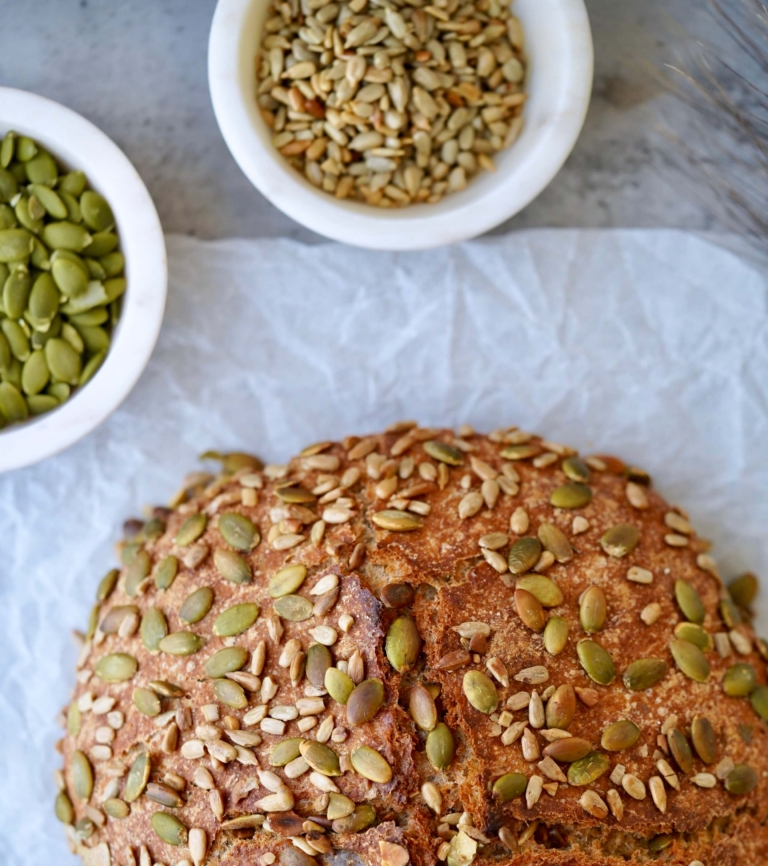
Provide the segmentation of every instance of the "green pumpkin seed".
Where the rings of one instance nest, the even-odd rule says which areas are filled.
[[[6,337],[5,334],[0,331],[0,371],[7,369],[11,363],[12,357],[10,346]]]
[[[354,681],[344,672],[335,667],[329,667],[326,671],[324,677],[324,687],[333,699],[342,704],[346,704],[350,696],[355,689]]]
[[[130,807],[122,800],[118,798],[109,798],[101,805],[107,815],[112,818],[118,820],[125,819],[130,813]]]
[[[750,793],[754,790],[758,783],[758,776],[754,769],[744,764],[737,764],[725,779],[724,784],[727,791],[732,794],[737,795],[745,795]]]
[[[204,618],[210,610],[213,604],[214,596],[213,590],[209,587],[202,587],[189,595],[183,602],[179,611],[179,618],[188,624],[193,624],[198,622]]]
[[[728,584],[728,589],[730,596],[734,603],[745,609],[750,607],[756,596],[759,586],[758,580],[754,574],[750,573],[745,573]]]
[[[507,802],[522,796],[526,789],[528,782],[528,777],[520,773],[512,772],[499,777],[493,785],[492,790],[494,796],[501,802]]]
[[[758,685],[750,695],[750,702],[755,712],[762,718],[768,722],[768,686],[762,685]]]
[[[675,596],[679,607],[687,620],[699,625],[703,623],[705,616],[705,610],[704,605],[700,596],[696,589],[688,582],[684,580],[677,580],[675,583]]]
[[[357,726],[373,719],[383,704],[385,695],[382,680],[372,678],[364,681],[357,685],[349,696],[346,702],[347,723],[352,726]]]
[[[29,341],[24,331],[18,323],[9,319],[3,319],[0,323],[0,325],[10,347],[12,355],[19,361],[23,363],[29,356],[30,352]]]
[[[247,651],[242,647],[235,646],[233,647],[227,647],[217,651],[205,661],[205,669],[208,676],[213,679],[223,677],[228,673],[241,670],[247,661],[248,655]]]
[[[694,748],[702,761],[706,764],[711,765],[717,761],[718,755],[717,738],[713,727],[709,720],[705,717],[695,716],[692,722],[691,729],[691,737]]]
[[[163,784],[157,783],[149,783],[147,787],[146,794],[147,798],[155,802],[170,808],[180,808],[184,802],[175,790]]]
[[[502,458],[510,461],[518,461],[527,459],[538,455],[541,451],[540,446],[533,444],[520,444],[508,446],[501,450],[500,455]]]
[[[71,222],[76,223],[82,222],[82,213],[78,202],[76,198],[59,187],[57,190],[60,198],[64,204],[66,210],[66,214],[64,218]]]
[[[725,694],[734,697],[748,696],[752,692],[756,685],[757,680],[755,668],[750,664],[746,663],[739,663],[729,667],[726,671],[722,683]]]
[[[0,166],[6,169],[13,159],[15,151],[16,140],[17,136],[15,132],[11,130],[6,133],[0,146]]]
[[[325,646],[316,642],[308,648],[306,656],[306,675],[311,685],[318,689],[326,688],[325,679],[327,671],[331,669],[332,665],[332,658],[329,649]],[[337,698],[329,691],[334,700],[340,700]]]
[[[337,834],[358,833],[370,826],[376,819],[376,813],[374,807],[369,804],[364,804],[355,807],[354,812],[349,816],[345,818],[341,818],[333,821],[332,828],[333,832]],[[299,862],[283,862],[280,866],[313,866],[317,862],[313,860],[311,864],[302,860]],[[294,848],[292,849],[283,849],[299,852],[299,849]]]
[[[259,606],[254,603],[243,603],[226,608],[214,621],[213,632],[216,636],[227,637],[239,635],[251,627],[257,619],[260,611]]]
[[[156,586],[158,590],[168,590],[174,581],[178,571],[178,559],[172,555],[168,555],[159,562],[156,569],[154,578]]]
[[[222,703],[231,708],[236,709],[244,709],[248,704],[248,699],[242,686],[232,680],[226,679],[218,679],[214,681],[213,687],[216,698]]]
[[[601,746],[607,751],[613,752],[625,750],[634,746],[640,736],[640,730],[636,724],[630,720],[624,719],[611,724],[604,730],[601,740]]]
[[[392,778],[392,770],[389,764],[381,754],[372,748],[364,745],[356,748],[351,752],[350,761],[355,771],[365,778],[379,784],[387,784]]]
[[[82,370],[82,359],[67,341],[59,338],[55,338],[48,341],[45,346],[45,357],[49,370],[55,378],[71,385],[76,385]]]
[[[332,749],[326,745],[313,740],[303,740],[300,744],[299,750],[301,755],[312,769],[326,776],[339,776],[341,773],[338,754]]]
[[[250,567],[243,557],[233,551],[219,548],[213,554],[214,563],[221,576],[226,580],[234,584],[240,585],[250,583],[251,579],[251,572]]]
[[[0,204],[0,231],[11,228],[17,227],[18,223],[17,219],[13,210],[8,204]],[[2,268],[0,268],[0,281],[3,281],[8,275],[7,273],[3,274]],[[4,268],[6,266],[2,263]]]
[[[588,466],[584,461],[577,457],[568,457],[562,461],[561,467],[565,475],[573,481],[584,483],[588,482],[590,478],[590,471]]]
[[[563,617],[551,616],[547,622],[543,634],[543,640],[545,648],[551,655],[558,655],[565,649],[567,642],[569,630],[568,622]]]
[[[562,592],[556,583],[552,580],[544,575],[532,574],[527,574],[519,578],[516,584],[516,588],[522,589],[534,596],[543,607],[548,608],[556,607],[563,603],[564,598]]]
[[[62,402],[70,397],[71,387],[67,384],[63,382],[56,382],[49,386],[47,390],[47,393],[56,398],[60,402]]]
[[[437,770],[446,769],[453,761],[455,753],[455,744],[452,732],[444,723],[440,722],[428,734],[426,740],[426,755],[431,765]]]
[[[540,524],[537,534],[538,538],[544,549],[552,553],[559,563],[566,563],[572,560],[573,556],[573,549],[567,537],[557,526],[547,523]]]
[[[158,518],[152,518],[144,524],[140,534],[145,540],[153,541],[161,537],[166,532],[166,523],[162,520]]]
[[[599,587],[593,585],[586,590],[582,597],[580,604],[580,619],[582,627],[586,633],[595,633],[603,628],[607,615],[607,601],[604,591]]]
[[[109,313],[105,307],[98,307],[83,313],[71,315],[69,318],[70,323],[77,327],[87,327],[95,326],[106,323],[109,318]]]
[[[394,620],[389,627],[385,640],[385,652],[390,663],[400,674],[406,672],[414,666],[418,658],[422,644],[422,639],[414,620],[406,615]]]
[[[465,673],[463,680],[463,691],[470,704],[478,711],[488,715],[496,711],[498,704],[498,694],[494,684],[483,672],[472,670]]]
[[[183,522],[176,535],[175,541],[178,546],[185,547],[197,540],[204,533],[207,523],[207,516],[203,513],[199,513],[190,516]]]
[[[249,552],[260,542],[260,536],[254,524],[245,516],[232,512],[221,514],[218,523],[218,529],[225,541],[230,545],[240,551]]]
[[[297,758],[301,755],[300,747],[304,740],[303,738],[289,738],[278,743],[271,751],[269,757],[269,763],[273,766],[281,767],[286,765]]]
[[[37,237],[33,237],[33,247],[30,259],[30,264],[42,271],[49,271],[51,267],[49,253],[46,247]]]
[[[59,178],[58,189],[76,197],[80,197],[85,189],[86,183],[86,178],[84,173],[79,170],[73,170]]]
[[[665,676],[667,669],[666,661],[659,659],[648,658],[637,660],[629,665],[623,676],[624,683],[627,688],[634,691],[642,691],[650,688],[657,683]]]
[[[329,794],[329,799],[326,815],[329,820],[336,820],[340,818],[344,818],[352,814],[355,809],[355,802],[343,795],[333,792]]]
[[[134,690],[132,697],[133,702],[137,709],[143,714],[149,717],[154,717],[160,714],[161,708],[161,704],[157,695],[151,690],[144,688],[138,688]]]
[[[628,524],[620,524],[612,527],[606,531],[600,540],[600,543],[605,553],[614,558],[623,558],[634,550],[639,540],[639,530],[635,526]]]
[[[692,643],[704,652],[712,651],[714,643],[711,635],[700,626],[692,622],[682,622],[677,624],[674,630],[675,637]]]
[[[571,685],[566,684],[558,687],[548,701],[546,707],[546,724],[548,728],[567,729],[573,721],[576,710],[576,696],[575,691]]]
[[[387,509],[374,513],[371,517],[372,522],[381,528],[391,531],[413,531],[422,528],[424,523],[423,518],[413,513],[392,509]]]
[[[184,631],[169,634],[159,642],[159,647],[160,651],[171,655],[182,656],[190,655],[196,653],[203,646],[205,642],[203,638],[193,633]]]
[[[19,319],[26,309],[32,283],[31,277],[26,265],[13,270],[6,280],[3,287],[2,302],[6,315],[13,319]]]
[[[106,231],[110,229],[114,226],[114,216],[110,206],[104,197],[92,190],[87,190],[82,193],[80,203],[83,219],[87,226],[95,232]]]
[[[103,273],[100,279],[104,279],[108,277],[116,277],[123,272],[125,265],[125,260],[123,254],[118,250],[99,259],[98,262]]]
[[[19,389],[14,385],[9,382],[2,382],[0,385],[0,416],[10,423],[23,421],[27,419],[29,413],[27,405]]]
[[[57,312],[59,304],[59,295],[51,275],[47,273],[42,273],[37,278],[32,287],[28,302],[30,315],[38,322],[52,322]]]
[[[710,674],[710,667],[705,657],[699,648],[688,641],[677,639],[673,639],[670,643],[670,649],[673,657],[679,669],[687,676],[696,682],[706,682]]]
[[[26,171],[27,177],[31,184],[44,184],[52,186],[58,178],[58,169],[54,160],[47,152],[38,149],[38,153],[26,162]]]
[[[578,786],[585,786],[594,782],[607,772],[610,768],[610,761],[607,755],[598,751],[594,751],[583,758],[573,763],[569,766],[567,776],[569,783]]]
[[[516,588],[514,595],[514,601],[516,609],[521,620],[527,627],[536,632],[540,632],[544,629],[546,621],[546,615],[540,602],[529,592],[521,588]]]
[[[164,680],[151,680],[148,685],[155,693],[162,697],[179,697],[184,694],[183,689],[174,684]]]
[[[68,216],[68,209],[60,197],[54,190],[47,186],[39,184],[32,184],[29,192],[37,198],[47,213],[53,218],[57,220],[66,220]]]
[[[150,652],[155,653],[160,651],[160,643],[168,635],[168,626],[164,615],[157,607],[149,607],[141,619],[140,634],[144,645]]]
[[[7,203],[12,202],[18,191],[18,183],[13,174],[4,168],[0,168],[0,202]]]
[[[81,295],[71,297],[61,308],[61,312],[69,316],[81,314],[108,303],[107,293],[104,284],[92,280],[87,282],[86,291]],[[99,332],[95,329],[87,337],[85,328],[77,324],[86,345],[94,351],[104,348],[105,342],[105,336],[97,336]]]
[[[97,260],[90,257],[85,257],[84,261],[87,267],[88,273],[91,280],[102,282],[107,279],[107,273],[100,261]]]
[[[94,672],[99,678],[105,682],[122,682],[132,679],[138,668],[138,661],[132,656],[125,653],[114,653],[103,656],[97,663],[94,668]]]
[[[39,204],[36,200],[21,196],[16,202],[14,209],[15,216],[19,223],[26,229],[36,235],[40,234],[44,227],[44,222],[41,214],[37,212]]]
[[[508,555],[508,563],[510,571],[514,574],[523,574],[529,571],[534,567],[540,556],[542,551],[542,546],[538,538],[527,536],[519,539],[511,545]]]
[[[96,830],[95,825],[91,819],[87,818],[82,818],[74,824],[75,833],[79,840],[86,840],[90,838]]]
[[[119,576],[119,569],[112,569],[107,572],[101,580],[97,588],[96,597],[97,602],[103,602],[109,597],[116,587]]]
[[[592,498],[592,491],[587,485],[577,482],[571,482],[555,489],[550,496],[550,502],[554,507],[570,509],[575,509],[584,507],[590,503]]]
[[[93,234],[91,243],[88,247],[88,256],[98,259],[113,252],[117,248],[118,242],[117,236],[112,232],[107,231],[105,232],[98,232]]]
[[[20,392],[21,386],[21,380],[22,364],[15,357],[8,368],[0,373],[0,378],[2,378],[4,383],[10,384]],[[2,413],[0,410],[0,421],[2,421]]]
[[[75,817],[75,813],[70,799],[64,791],[60,791],[55,800],[55,814],[58,820],[65,824],[72,824]]]
[[[592,640],[582,640],[577,646],[577,653],[582,666],[587,675],[595,682],[602,685],[610,685],[615,679],[615,667],[611,656],[600,644]]]
[[[423,443],[423,449],[428,455],[441,462],[451,466],[461,466],[464,462],[464,458],[462,452],[454,447],[438,441],[431,440]]]
[[[300,622],[309,619],[312,615],[312,603],[307,599],[301,596],[295,595],[286,595],[275,600],[273,607],[277,613],[284,618],[296,622]]]
[[[668,732],[667,739],[671,754],[680,769],[687,774],[691,772],[693,768],[693,757],[690,745],[685,735],[679,729],[675,728]]]
[[[58,257],[51,263],[51,275],[58,289],[68,298],[78,298],[84,295],[88,287],[89,275],[86,271],[73,261],[68,258]]]
[[[166,812],[159,811],[154,813],[151,819],[151,823],[155,832],[160,839],[170,845],[175,846],[180,846],[186,844],[188,833],[186,826],[176,817]]]
[[[72,701],[68,706],[67,717],[67,730],[72,737],[76,737],[79,735],[81,727],[81,712],[76,701]]]
[[[299,564],[285,567],[277,571],[270,581],[268,591],[271,597],[276,598],[295,593],[301,586],[306,578],[307,572],[306,566]]]
[[[278,487],[276,493],[281,500],[289,504],[305,504],[314,503],[317,498],[315,494],[308,490],[300,486],[293,484]]]
[[[575,737],[570,737],[560,740],[556,740],[547,746],[544,750],[544,754],[559,762],[571,764],[582,760],[588,755],[593,752],[593,747],[591,743],[583,738]]]
[[[659,853],[667,848],[671,845],[673,840],[671,836],[667,834],[658,834],[649,843],[649,851],[652,853]]]
[[[42,230],[42,238],[47,247],[56,250],[60,249],[78,253],[86,249],[91,242],[92,237],[86,229],[81,225],[66,221],[47,223]]]
[[[151,573],[151,560],[146,550],[139,550],[136,554],[132,562],[128,565],[125,575],[124,585],[126,593],[133,598],[136,595],[141,585]]]
[[[87,802],[91,797],[93,790],[93,771],[89,760],[82,751],[78,750],[73,752],[71,760],[71,770],[75,797],[82,802]]]
[[[101,621],[100,628],[103,634],[108,635],[117,633],[123,621],[127,616],[134,615],[138,615],[138,608],[134,605],[117,605],[110,609]]]

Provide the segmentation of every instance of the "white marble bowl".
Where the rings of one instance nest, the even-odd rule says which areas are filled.
[[[387,211],[359,203],[337,200],[308,183],[272,146],[270,132],[260,115],[256,100],[255,60],[269,3],[265,0],[218,0],[209,40],[209,82],[216,118],[230,150],[248,178],[266,198],[297,222],[335,240],[375,249],[408,250],[428,248],[475,237],[511,217],[533,200],[558,173],[577,140],[588,109],[593,75],[593,49],[588,18],[583,0],[513,0],[513,8],[524,27],[529,64],[528,95],[523,133],[514,145],[496,157],[497,172],[484,172],[472,179],[464,191],[447,196],[437,205],[417,205]]]
[[[0,87],[0,138],[10,129],[29,136],[44,146],[64,167],[84,170],[91,187],[105,196],[113,210],[126,264],[127,288],[124,297],[122,312],[105,361],[91,380],[58,408],[23,423],[11,425],[0,431],[0,471],[15,469],[35,463],[70,446],[95,428],[115,410],[130,392],[147,364],[158,336],[164,312],[167,282],[167,263],[161,224],[148,192],[137,172],[123,152],[97,127],[73,111],[55,102],[24,91]]]

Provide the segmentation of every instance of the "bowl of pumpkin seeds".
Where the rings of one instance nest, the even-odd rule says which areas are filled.
[[[594,67],[591,34],[584,0],[218,0],[209,40],[209,82],[215,113],[225,140],[244,173],[266,198],[299,223],[332,239],[375,249],[402,250],[427,248],[475,237],[509,219],[537,196],[556,175],[575,144],[586,117]]]
[[[159,332],[165,305],[167,274],[164,241],[157,213],[145,186],[126,156],[107,136],[78,114],[50,100],[19,90],[0,88],[0,471],[28,466],[69,446],[100,424],[124,400],[148,362]]]

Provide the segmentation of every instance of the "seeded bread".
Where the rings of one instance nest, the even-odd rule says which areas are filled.
[[[399,424],[383,434],[311,446],[285,466],[266,466],[244,454],[221,455],[222,473],[190,475],[170,508],[158,508],[146,521],[128,521],[119,550],[123,565],[103,578],[79,659],[76,691],[66,714],[56,812],[86,866],[271,866],[317,866],[342,852],[374,866],[466,866],[496,861],[513,866],[606,866],[647,861],[714,866],[768,863],[768,700],[764,645],[751,630],[749,606],[757,587],[751,574],[724,588],[706,542],[695,535],[683,511],[666,505],[643,472],[609,456],[579,458],[573,450],[511,428],[485,436]]]

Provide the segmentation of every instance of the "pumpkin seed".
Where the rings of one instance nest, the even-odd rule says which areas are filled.
[[[403,673],[411,669],[415,664],[421,650],[422,640],[415,622],[411,617],[403,616],[394,620],[389,627],[385,640],[385,652],[390,663],[399,673]]]
[[[83,296],[87,291],[89,273],[69,258],[58,257],[52,262],[51,271],[52,278],[56,285],[67,298],[74,298]]]
[[[77,223],[82,222],[82,214],[79,203],[75,197],[59,187],[57,191],[61,199],[65,206],[66,212],[65,218],[72,222]]]
[[[112,569],[104,575],[97,588],[96,597],[97,602],[103,602],[109,597],[114,590],[119,576],[119,569]]]
[[[550,743],[544,750],[545,755],[559,762],[572,764],[576,762],[581,761],[594,751],[591,743],[584,739],[576,737],[568,737]]]
[[[213,557],[215,565],[221,576],[226,580],[234,584],[240,585],[250,583],[251,579],[251,570],[249,565],[243,557],[233,551],[220,548],[215,550]]]
[[[171,808],[179,808],[185,803],[175,790],[163,784],[157,783],[148,783],[146,793],[147,798],[161,805]]]
[[[349,816],[345,818],[341,818],[333,821],[332,828],[333,832],[338,834],[349,833],[357,833],[369,827],[376,820],[376,813],[374,807],[368,804],[364,804],[355,807],[354,812]],[[302,862],[297,864],[289,863],[281,865],[283,866],[312,866],[312,864],[306,864]],[[299,851],[299,849],[290,849],[290,850]]]
[[[710,667],[705,657],[699,648],[688,641],[677,639],[673,639],[670,643],[670,649],[673,657],[679,669],[687,676],[696,682],[706,682],[710,674]]]
[[[214,596],[213,590],[209,587],[201,587],[193,592],[184,600],[179,611],[179,618],[183,621],[189,624],[197,623],[205,617],[212,607]]]
[[[386,509],[374,513],[371,517],[372,522],[381,528],[391,531],[413,531],[422,528],[424,522],[421,517],[413,513],[392,509]]]
[[[110,229],[114,226],[114,217],[110,206],[104,197],[92,190],[87,190],[82,193],[80,201],[83,219],[87,226],[94,231],[106,231]]]
[[[368,780],[381,784],[385,784],[392,780],[392,770],[389,764],[383,756],[373,748],[363,745],[356,748],[351,752],[350,761],[355,771]]]
[[[246,517],[234,512],[223,513],[219,518],[218,525],[219,532],[228,544],[240,551],[247,552],[251,551],[260,541],[260,534],[252,522]]]
[[[13,159],[15,150],[17,134],[13,131],[8,131],[2,140],[2,144],[0,146],[0,166],[6,169]]]
[[[164,680],[151,680],[148,684],[153,691],[160,696],[165,697],[179,697],[185,693],[182,688],[175,684]]]
[[[543,634],[543,640],[545,648],[551,655],[559,655],[565,648],[567,643],[569,628],[567,620],[561,617],[555,616],[551,616],[547,622]]]
[[[224,677],[226,674],[241,670],[247,661],[248,655],[247,651],[242,647],[234,646],[232,647],[226,647],[217,651],[206,660],[205,665],[205,669],[208,676],[213,679]]]
[[[700,625],[704,622],[705,612],[704,605],[700,596],[696,589],[688,582],[684,580],[677,580],[675,583],[675,596],[679,607],[687,620],[696,624]]]
[[[542,523],[538,530],[537,535],[544,549],[552,553],[559,563],[566,563],[572,560],[573,556],[573,549],[567,537],[557,526],[547,523]]]
[[[175,541],[177,545],[182,547],[187,546],[197,540],[204,533],[207,523],[207,516],[203,513],[199,513],[190,516],[185,520],[179,529],[176,536]]]
[[[300,747],[304,740],[303,738],[288,738],[278,743],[271,751],[269,757],[269,763],[273,766],[284,766],[297,758],[301,755]]]
[[[160,651],[171,655],[184,656],[194,654],[203,646],[205,642],[203,638],[191,632],[184,631],[169,634],[160,641],[159,646]]]
[[[160,651],[160,643],[168,635],[168,626],[164,615],[157,607],[149,607],[141,619],[140,633],[143,643],[147,650],[154,653]]]
[[[42,273],[35,280],[29,298],[29,313],[38,323],[51,323],[59,307],[59,293],[50,274]]]
[[[118,250],[99,259],[98,263],[101,267],[104,274],[101,278],[108,277],[115,277],[123,272],[125,265],[125,260],[123,255]]]
[[[381,600],[384,605],[390,608],[397,609],[409,606],[413,601],[415,594],[413,587],[407,583],[392,583],[386,585],[381,592]]]
[[[140,586],[149,575],[151,571],[151,561],[148,553],[144,550],[139,550],[126,570],[124,584],[126,593],[133,598],[136,595]]]
[[[614,558],[623,558],[634,550],[639,540],[639,530],[634,525],[626,524],[619,524],[608,529],[601,538],[600,543],[605,553]]]
[[[540,446],[533,444],[520,444],[508,446],[501,450],[500,455],[504,460],[515,461],[524,460],[537,455],[541,452]]]
[[[508,555],[508,563],[510,571],[514,574],[523,574],[529,571],[534,567],[540,556],[542,551],[542,546],[538,538],[527,536],[519,539],[511,545]]]
[[[145,688],[138,688],[134,690],[132,698],[135,706],[141,713],[149,717],[154,717],[160,714],[161,708],[160,700],[154,692]]]
[[[56,399],[46,394],[38,394],[27,396],[27,403],[30,415],[36,416],[52,410],[58,407],[59,403]]]
[[[55,814],[58,820],[65,824],[72,824],[75,817],[75,813],[70,798],[64,791],[60,791],[55,800]]]
[[[547,703],[546,708],[546,724],[547,728],[567,729],[573,721],[576,710],[576,696],[574,688],[567,683],[558,687]]]
[[[519,797],[525,792],[528,782],[528,777],[520,773],[512,772],[499,777],[493,785],[492,791],[494,796],[502,803],[510,801]]]
[[[445,770],[453,761],[455,753],[454,737],[448,726],[440,722],[428,733],[425,746],[427,758],[435,770]]]
[[[271,597],[276,598],[295,593],[301,586],[306,578],[307,572],[306,566],[299,564],[285,567],[277,571],[270,581],[268,591]]]
[[[341,775],[341,771],[339,761],[339,757],[335,751],[326,745],[314,740],[303,740],[300,744],[300,754],[310,767],[323,775],[331,777]],[[352,760],[354,767],[354,757]]]
[[[159,838],[168,844],[174,846],[180,846],[186,844],[188,833],[186,826],[176,817],[166,812],[158,811],[153,814],[151,820],[152,827]]]
[[[631,690],[640,691],[648,689],[657,683],[665,676],[667,669],[666,661],[659,659],[648,658],[638,660],[630,664],[624,673],[623,680],[626,687]]]
[[[454,447],[438,441],[431,440],[423,442],[423,449],[428,455],[441,462],[451,466],[461,466],[464,462],[463,453]]]
[[[764,720],[768,721],[768,686],[762,685],[758,685],[752,692],[750,696],[750,702],[755,712]]]
[[[298,595],[286,595],[276,599],[273,606],[276,612],[285,619],[296,622],[300,622],[308,619],[313,615],[312,604],[308,599]]]
[[[289,484],[289,485],[278,487],[276,493],[281,500],[289,504],[305,504],[314,503],[318,497],[310,491],[296,484]]]
[[[158,590],[166,590],[170,588],[174,581],[178,571],[178,559],[172,555],[166,555],[159,563],[156,569],[154,578],[156,586]]]
[[[731,629],[741,624],[743,620],[741,613],[736,605],[731,598],[722,598],[719,604],[720,613],[724,623]]]
[[[600,587],[592,585],[588,588],[582,597],[580,605],[580,621],[585,632],[590,633],[594,633],[600,630],[605,623],[607,615],[607,600],[604,592]]]
[[[28,416],[28,408],[23,396],[16,386],[7,381],[0,383],[0,416],[9,422],[17,422],[25,420]]]
[[[0,262],[14,262],[25,258],[31,254],[33,247],[33,236],[27,229],[21,228],[13,228],[0,231]]]
[[[640,730],[638,726],[630,720],[624,719],[609,725],[604,731],[601,740],[601,746],[607,751],[615,752],[624,750],[632,747],[636,743],[640,736]]]
[[[29,357],[30,352],[29,341],[24,331],[17,322],[9,319],[3,319],[0,325],[8,343],[12,354],[18,361],[23,362]],[[6,375],[9,369],[6,368]]]
[[[29,188],[29,192],[34,195],[48,214],[55,219],[59,220],[63,220],[67,219],[68,215],[67,207],[57,193],[51,188],[41,184],[32,184]]]
[[[42,232],[42,240],[48,248],[56,250],[60,249],[80,253],[90,244],[92,237],[84,226],[64,220],[44,225]]]
[[[673,840],[671,836],[667,834],[661,834],[654,836],[649,843],[649,851],[652,853],[659,853],[667,848],[671,845]]]
[[[2,295],[2,302],[6,315],[13,319],[19,319],[26,309],[32,283],[32,279],[26,266],[21,266],[12,271],[4,283]]]
[[[421,684],[416,684],[410,689],[409,696],[409,710],[412,717],[419,728],[427,732],[433,730],[437,723],[437,711],[434,699],[429,690]]]
[[[81,727],[81,713],[78,705],[76,701],[72,701],[68,706],[67,717],[67,730],[72,737],[76,737],[79,735]]]
[[[130,813],[130,808],[126,802],[118,798],[109,798],[101,805],[107,815],[112,818],[120,820],[126,818]]]
[[[237,636],[251,627],[257,619],[260,611],[259,606],[254,603],[243,603],[226,608],[214,621],[213,632],[216,636],[226,637]]]
[[[463,680],[463,691],[470,704],[477,710],[488,715],[496,711],[498,704],[498,694],[494,684],[482,671],[472,670],[465,673]]]
[[[708,652],[712,650],[714,644],[712,636],[699,625],[692,622],[682,622],[677,624],[674,630],[675,637],[692,643],[704,652]]]
[[[594,682],[604,685],[609,685],[615,680],[615,667],[611,656],[603,647],[593,640],[581,640],[577,646],[577,653],[582,666],[586,673]]]
[[[83,802],[87,802],[90,798],[93,791],[93,771],[89,760],[81,750],[75,750],[72,755],[70,764],[72,776],[74,792],[77,799]]]
[[[225,705],[234,709],[242,709],[246,707],[248,703],[248,699],[242,686],[233,680],[221,678],[214,681],[213,687],[216,698]]]
[[[578,786],[584,786],[593,783],[610,769],[610,761],[607,755],[598,751],[594,751],[583,758],[571,764],[568,770],[567,776],[569,783]]]
[[[324,687],[333,699],[342,704],[346,704],[355,687],[354,681],[345,673],[336,667],[328,667],[324,676]]]
[[[356,686],[346,701],[346,712],[348,725],[357,726],[371,720],[378,712],[384,701],[384,689],[382,681],[378,679],[367,679]]]
[[[521,620],[527,627],[536,632],[542,631],[546,623],[546,615],[541,604],[535,596],[526,590],[518,587],[515,591],[514,596],[515,607]]]
[[[326,673],[332,667],[332,658],[329,649],[325,646],[316,642],[310,646],[307,651],[306,662],[306,676],[310,683],[317,689],[327,688],[325,681]],[[331,695],[334,699],[338,700],[332,693]]]
[[[567,457],[562,462],[561,467],[565,475],[573,481],[585,483],[590,480],[590,470],[587,464],[581,459],[577,457]]]
[[[550,497],[550,503],[555,507],[569,509],[575,509],[584,507],[590,503],[592,498],[592,493],[591,488],[584,484],[579,482],[571,482],[556,488],[552,493]]]
[[[330,820],[335,820],[346,817],[354,813],[355,807],[355,803],[349,798],[341,794],[330,792],[326,816]]]
[[[727,791],[732,794],[737,795],[743,795],[751,793],[758,784],[758,776],[754,769],[744,764],[737,764],[725,779],[724,784]]]
[[[517,579],[516,588],[524,590],[533,595],[543,607],[548,608],[556,607],[563,603],[564,598],[562,592],[557,584],[552,580],[544,575],[532,574],[527,574]]]
[[[694,748],[702,761],[706,764],[710,765],[716,763],[718,755],[717,738],[713,726],[706,717],[694,716],[691,727],[691,737]]]
[[[58,177],[58,170],[56,164],[51,155],[39,148],[37,154],[26,162],[26,171],[27,177],[32,184],[39,183],[52,185]]]
[[[687,774],[691,773],[693,766],[693,757],[690,745],[684,733],[676,728],[674,728],[667,733],[667,739],[671,754],[680,769]]]
[[[88,248],[88,255],[95,258],[99,258],[112,252],[116,249],[118,242],[118,237],[112,232],[106,231],[93,234],[91,243]]]
[[[734,697],[748,696],[754,689],[757,681],[756,672],[753,666],[747,663],[739,663],[729,667],[726,671],[722,683],[725,694]]]
[[[750,573],[746,573],[731,581],[728,585],[728,591],[734,603],[745,609],[750,607],[756,596],[759,586],[758,580],[754,574]]]
[[[113,653],[104,656],[97,662],[94,668],[94,672],[99,678],[105,682],[122,682],[132,679],[138,668],[138,661],[132,656],[125,653]]]

